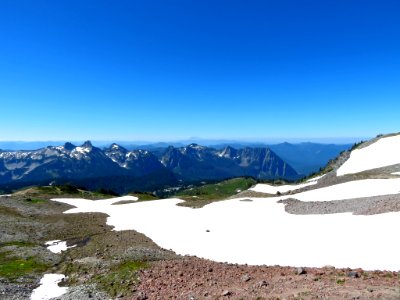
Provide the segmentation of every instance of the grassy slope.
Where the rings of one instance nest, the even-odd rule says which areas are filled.
[[[67,185],[62,186],[42,186],[25,188],[17,191],[13,195],[27,197],[31,199],[31,201],[38,201],[41,199],[47,199],[61,197],[81,198],[90,199],[98,199],[111,198],[116,196],[105,192],[93,192],[80,189],[73,186]]]
[[[208,184],[201,186],[188,189],[178,192],[175,196],[187,201],[179,205],[192,207],[196,208],[201,207],[209,203],[216,201],[225,199],[236,194],[241,191],[246,190],[255,184],[256,184],[256,180],[249,178],[234,178],[217,183],[213,184]]]

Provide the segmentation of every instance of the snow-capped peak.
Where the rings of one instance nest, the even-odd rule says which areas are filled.
[[[186,147],[189,148],[199,150],[203,149],[206,147],[196,144],[197,143],[193,143],[191,144],[190,144]]]
[[[118,144],[114,143],[110,146],[110,149],[117,150],[121,148]]]
[[[86,147],[77,147],[71,152],[77,152],[83,154],[89,153],[91,149],[90,149]]]

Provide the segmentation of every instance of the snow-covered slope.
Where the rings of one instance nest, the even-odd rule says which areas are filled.
[[[289,196],[267,198],[238,199],[216,202],[199,209],[193,209],[175,205],[183,200],[170,199],[121,205],[112,205],[113,200],[94,201],[77,199],[54,199],[77,207],[65,213],[96,212],[103,212],[109,215],[107,224],[114,226],[114,230],[126,230],[133,229],[145,234],[162,247],[173,250],[180,254],[194,255],[216,261],[236,263],[302,266],[321,267],[327,265],[338,267],[391,270],[400,270],[400,262],[398,256],[398,240],[388,228],[400,228],[400,212],[363,216],[343,213],[324,215],[296,215],[287,213],[283,204],[276,202]],[[290,196],[305,201],[339,200],[357,196],[377,195],[400,192],[400,179],[380,180],[355,181],[292,195]]]
[[[354,198],[369,197],[384,195],[392,195],[400,193],[400,179],[367,179],[363,180],[358,180],[342,183],[320,188],[314,189],[283,197],[284,198],[294,198],[306,202],[314,201],[318,202],[350,199]]]
[[[357,173],[368,170],[392,165],[396,164],[400,164],[400,135],[391,136],[382,138],[370,145],[366,147],[360,149],[356,149],[352,151],[350,157],[337,171],[338,176]]]

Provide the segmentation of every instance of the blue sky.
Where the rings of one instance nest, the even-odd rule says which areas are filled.
[[[360,137],[400,131],[400,4],[399,0],[365,1],[338,0],[314,1],[239,1],[231,0],[167,1],[89,1],[31,1],[3,0],[0,4],[0,28],[1,36],[0,59],[0,140],[174,140],[192,137],[232,139],[298,138],[302,139]]]

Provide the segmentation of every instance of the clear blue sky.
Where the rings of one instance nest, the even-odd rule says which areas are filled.
[[[255,1],[216,0],[144,1],[3,0],[0,4],[0,129],[0,140],[171,140],[191,137],[236,139],[341,137],[368,136],[400,130],[400,1],[303,0]]]

